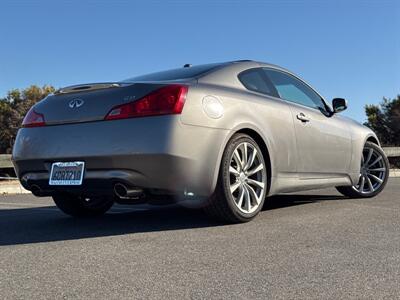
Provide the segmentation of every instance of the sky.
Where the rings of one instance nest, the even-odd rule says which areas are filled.
[[[39,1],[1,0],[0,5],[0,98],[13,88],[23,88],[33,84],[42,85],[48,84],[58,87],[81,83],[115,81],[155,71],[179,67],[187,63],[196,64],[245,59],[250,59],[276,64],[291,70],[310,84],[329,101],[336,96],[348,99],[349,107],[345,114],[360,122],[365,121],[364,106],[380,102],[383,97],[393,98],[400,94],[400,0],[362,1],[313,1],[216,1]]]

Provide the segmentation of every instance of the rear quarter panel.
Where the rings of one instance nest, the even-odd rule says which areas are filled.
[[[296,156],[296,142],[291,112],[289,106],[282,100],[248,91],[243,88],[230,87],[206,83],[200,83],[190,88],[181,119],[183,124],[189,125],[228,130],[228,133],[223,141],[215,141],[219,146],[218,162],[220,161],[225,147],[227,143],[234,133],[242,129],[251,129],[259,134],[263,139],[268,149],[271,161],[272,181],[279,176],[295,176],[297,167]],[[212,96],[218,98],[223,108],[223,115],[219,118],[212,118],[207,115],[203,108],[203,98],[206,96]],[[214,171],[215,184],[219,168],[219,163]]]

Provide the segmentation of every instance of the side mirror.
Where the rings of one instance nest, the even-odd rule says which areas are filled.
[[[332,101],[332,105],[334,113],[338,113],[343,111],[347,109],[347,101],[345,99],[341,98],[334,98]]]

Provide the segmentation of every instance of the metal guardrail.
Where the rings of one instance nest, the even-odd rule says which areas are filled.
[[[385,152],[388,157],[400,157],[400,147],[383,147],[384,152]]]
[[[13,165],[11,161],[11,155],[7,154],[0,154],[0,168],[13,168]]]
[[[0,168],[13,168],[13,165],[11,161],[11,155],[9,154],[0,154]],[[383,149],[388,157],[400,157],[400,147],[383,147]]]

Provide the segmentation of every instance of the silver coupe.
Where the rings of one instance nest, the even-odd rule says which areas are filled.
[[[76,85],[60,89],[33,106],[26,116],[17,136],[13,151],[13,160],[17,174],[23,186],[37,196],[52,196],[57,206],[64,212],[73,216],[91,216],[105,213],[115,202],[132,204],[144,202],[158,204],[180,201],[192,207],[202,208],[211,215],[228,222],[247,222],[258,214],[269,195],[335,186],[345,196],[362,198],[375,196],[385,187],[389,172],[387,159],[374,132],[352,120],[338,114],[347,108],[346,99],[334,98],[330,106],[313,88],[291,72],[275,65],[246,60],[184,67],[136,77],[117,82]]]

